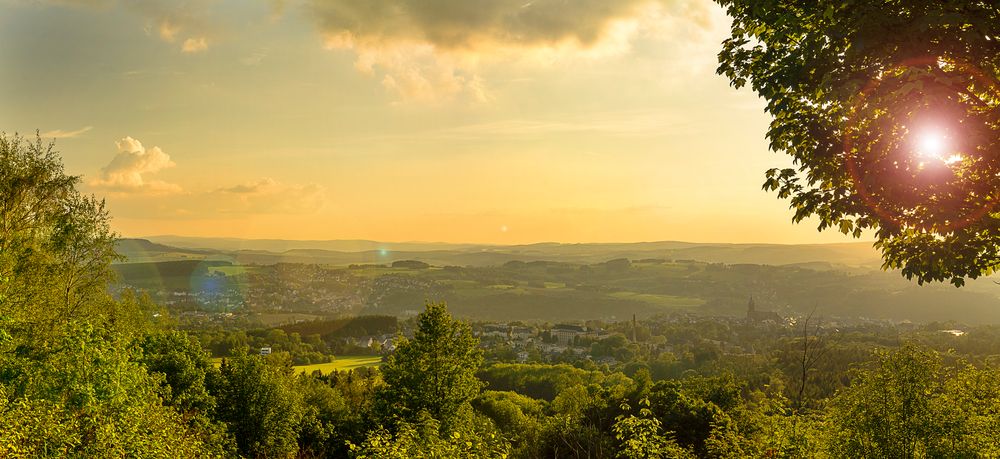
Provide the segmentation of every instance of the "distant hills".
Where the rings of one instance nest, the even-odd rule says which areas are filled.
[[[373,292],[354,306],[364,313],[399,314],[418,309],[426,298],[444,298],[458,315],[483,319],[579,320],[620,315],[622,310],[645,315],[667,308],[689,308],[710,314],[742,315],[749,294],[782,313],[808,313],[813,307],[833,316],[922,321],[954,319],[968,323],[1000,323],[1000,287],[989,278],[971,281],[961,290],[945,284],[919,286],[895,273],[880,272],[881,259],[869,242],[807,245],[694,243],[671,241],[630,243],[487,245],[410,242],[249,240],[164,236],[145,239],[122,239],[117,248],[127,260],[114,268],[131,285],[155,291],[196,289],[222,282],[217,273],[240,273],[239,269],[226,269],[231,265],[298,263],[336,266],[377,265],[345,270],[362,279],[377,279],[367,288]],[[462,267],[456,269],[416,270],[401,278],[390,265],[403,260],[414,260],[438,267]],[[604,262],[625,257],[641,268],[617,274]]]
[[[601,262],[617,258],[627,258],[635,260],[652,258],[734,264],[797,265],[811,269],[836,269],[841,270],[876,269],[882,264],[878,254],[868,242],[829,244],[740,244],[694,243],[673,241],[626,243],[599,243],[577,244],[545,243],[521,245],[486,245],[413,242],[391,243],[362,240],[301,241],[266,239],[201,238],[173,236],[156,236],[143,239],[123,239],[119,244],[119,250],[130,262],[190,259],[226,260],[235,263],[272,264],[282,262],[309,263],[338,265],[391,263],[400,260],[418,260],[435,265],[482,266],[500,265],[509,261],[559,261],[583,263]]]

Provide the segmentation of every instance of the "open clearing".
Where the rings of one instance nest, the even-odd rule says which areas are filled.
[[[339,371],[352,370],[358,368],[377,366],[381,364],[381,356],[342,356],[335,357],[333,361],[328,363],[298,366],[293,367],[297,373],[311,373],[319,369],[323,374],[327,374],[333,371]]]

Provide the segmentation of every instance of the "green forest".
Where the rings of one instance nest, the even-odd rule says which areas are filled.
[[[832,332],[811,316],[794,326],[650,320],[603,324],[606,334],[590,338],[587,357],[573,354],[518,362],[502,344],[473,334],[473,325],[453,318],[444,303],[430,301],[416,317],[402,323],[389,316],[305,323],[256,332],[184,328],[145,294],[126,289],[113,296],[107,286],[114,280],[115,241],[103,203],[76,190],[78,178],[66,175],[53,145],[16,136],[0,139],[0,183],[3,195],[0,262],[0,449],[5,457],[345,457],[363,458],[456,457],[576,458],[729,457],[994,457],[1000,454],[1000,383],[994,352],[1000,333],[991,327],[972,329],[962,342],[937,330],[948,324],[932,324],[892,336],[892,329],[859,327]],[[338,355],[326,343],[336,338],[371,333],[397,333],[393,351],[384,354],[381,365],[339,372],[299,374],[293,366]],[[756,342],[756,352],[725,352],[709,337],[740,333],[743,345]],[[268,355],[259,355],[257,342],[271,343]],[[673,352],[653,351],[669,345]]]

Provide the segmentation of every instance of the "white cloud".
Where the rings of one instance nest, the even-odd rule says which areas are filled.
[[[56,139],[67,138],[74,138],[79,136],[93,129],[93,126],[86,126],[77,130],[69,131],[64,131],[60,129],[53,130],[44,132],[40,134],[41,137],[52,138]]]
[[[158,147],[146,148],[137,140],[131,137],[126,137],[116,142],[119,152],[108,165],[103,168],[100,178],[89,182],[92,186],[114,192],[140,192],[167,194],[181,192],[181,186],[157,180],[150,180],[146,176],[177,165]]]

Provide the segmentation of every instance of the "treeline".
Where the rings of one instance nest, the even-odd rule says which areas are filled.
[[[247,330],[223,328],[197,328],[189,331],[213,357],[226,357],[239,353],[269,347],[275,353],[286,353],[293,365],[305,365],[329,362],[335,355],[364,355],[377,354],[380,350],[379,346],[369,346],[359,342],[361,338],[389,335],[394,337],[398,331],[398,322],[395,316],[363,316],[359,317],[304,322],[268,329],[253,329]]]
[[[358,338],[371,335],[394,334],[398,331],[398,320],[395,316],[377,315],[363,316],[303,322],[278,327],[287,333],[297,333],[303,336],[317,334],[324,339],[353,337]]]

